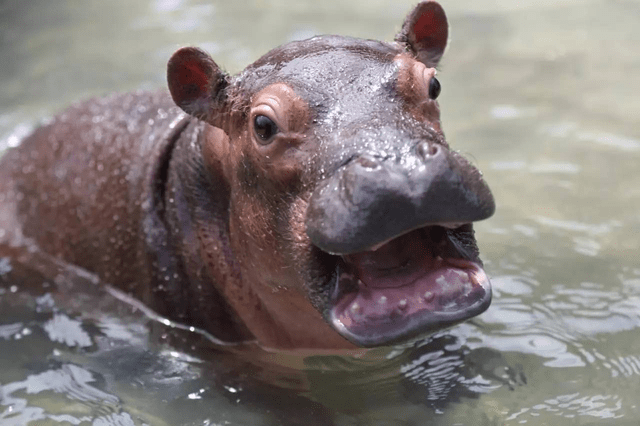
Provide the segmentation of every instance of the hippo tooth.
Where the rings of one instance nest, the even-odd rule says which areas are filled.
[[[401,299],[398,303],[398,307],[402,310],[406,309],[408,305],[408,303],[406,299]]]
[[[460,270],[456,270],[454,271],[453,271],[459,280],[464,281],[468,281],[469,277],[469,275],[467,272]]]
[[[382,305],[386,304],[387,300],[387,297],[385,296],[381,296],[378,301],[379,304]]]
[[[446,289],[449,285],[449,283],[444,275],[440,275],[439,277],[435,279],[435,282],[444,289],[445,287]]]
[[[432,292],[428,291],[426,291],[423,295],[424,300],[426,301],[430,301],[434,296],[434,294]]]
[[[361,309],[360,305],[356,302],[351,305],[350,309],[353,314],[357,314],[360,313]]]
[[[451,222],[449,223],[439,223],[436,225],[449,229],[455,229],[465,224],[464,222]]]
[[[472,284],[477,286],[480,285],[480,279],[477,272],[471,272],[469,275],[469,276],[471,280]]]

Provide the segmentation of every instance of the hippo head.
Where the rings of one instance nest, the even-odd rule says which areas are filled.
[[[207,54],[195,48],[182,48],[173,55],[168,65],[168,83],[174,101],[186,112],[208,124],[208,136],[202,140],[202,157],[210,172],[228,185],[228,238],[242,281],[275,316],[289,309],[290,334],[316,332],[304,305],[327,325],[308,346],[322,346],[323,335],[329,343],[336,333],[357,346],[371,347],[407,341],[473,317],[489,307],[491,296],[489,280],[482,269],[471,223],[492,216],[495,202],[479,171],[447,145],[441,126],[437,98],[441,89],[434,70],[447,45],[448,27],[443,9],[435,2],[422,2],[409,15],[393,44],[330,35],[292,42],[272,50],[235,77],[227,76]]]

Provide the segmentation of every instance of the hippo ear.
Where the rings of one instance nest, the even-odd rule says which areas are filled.
[[[435,67],[438,63],[443,54],[447,44],[448,34],[448,25],[445,13],[443,9],[437,2],[431,1],[426,1],[417,5],[414,9],[407,17],[400,32],[396,37],[396,41],[404,44],[416,55],[417,59],[423,63],[428,67]]]
[[[187,113],[213,125],[219,127],[219,117],[225,101],[225,90],[229,83],[228,76],[224,73],[207,53],[195,47],[186,47],[180,49],[173,54],[168,63],[167,72],[167,77],[169,89],[174,102]]]

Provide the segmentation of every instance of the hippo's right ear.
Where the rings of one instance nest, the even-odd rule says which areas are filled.
[[[219,127],[220,112],[225,101],[225,89],[229,85],[228,76],[223,72],[206,52],[194,47],[185,47],[176,51],[169,60],[167,70],[167,77],[169,89],[174,102],[187,113],[197,118]]]
[[[441,58],[447,45],[448,33],[448,25],[445,13],[441,5],[434,1],[423,1],[417,5],[407,17],[400,32],[396,36],[395,40],[403,44],[416,56],[419,61],[423,63],[428,67],[435,67]]]

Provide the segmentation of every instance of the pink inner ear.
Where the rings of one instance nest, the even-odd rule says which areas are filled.
[[[172,98],[177,105],[190,115],[205,120],[209,117],[212,108],[217,108],[221,106],[213,103],[212,96],[224,88],[226,84],[226,77],[207,53],[195,47],[185,47],[176,51],[169,60],[167,67],[167,81]]]
[[[195,85],[198,87],[199,91],[198,96],[206,93],[209,81],[207,73],[201,68],[199,61],[191,59],[192,60],[187,60],[182,64],[184,68],[184,72],[179,74],[179,84],[184,88]]]
[[[423,11],[415,22],[413,27],[413,31],[417,42],[421,43],[428,42],[433,47],[444,49],[447,39],[447,29],[446,18],[443,17],[441,10],[428,9]]]

